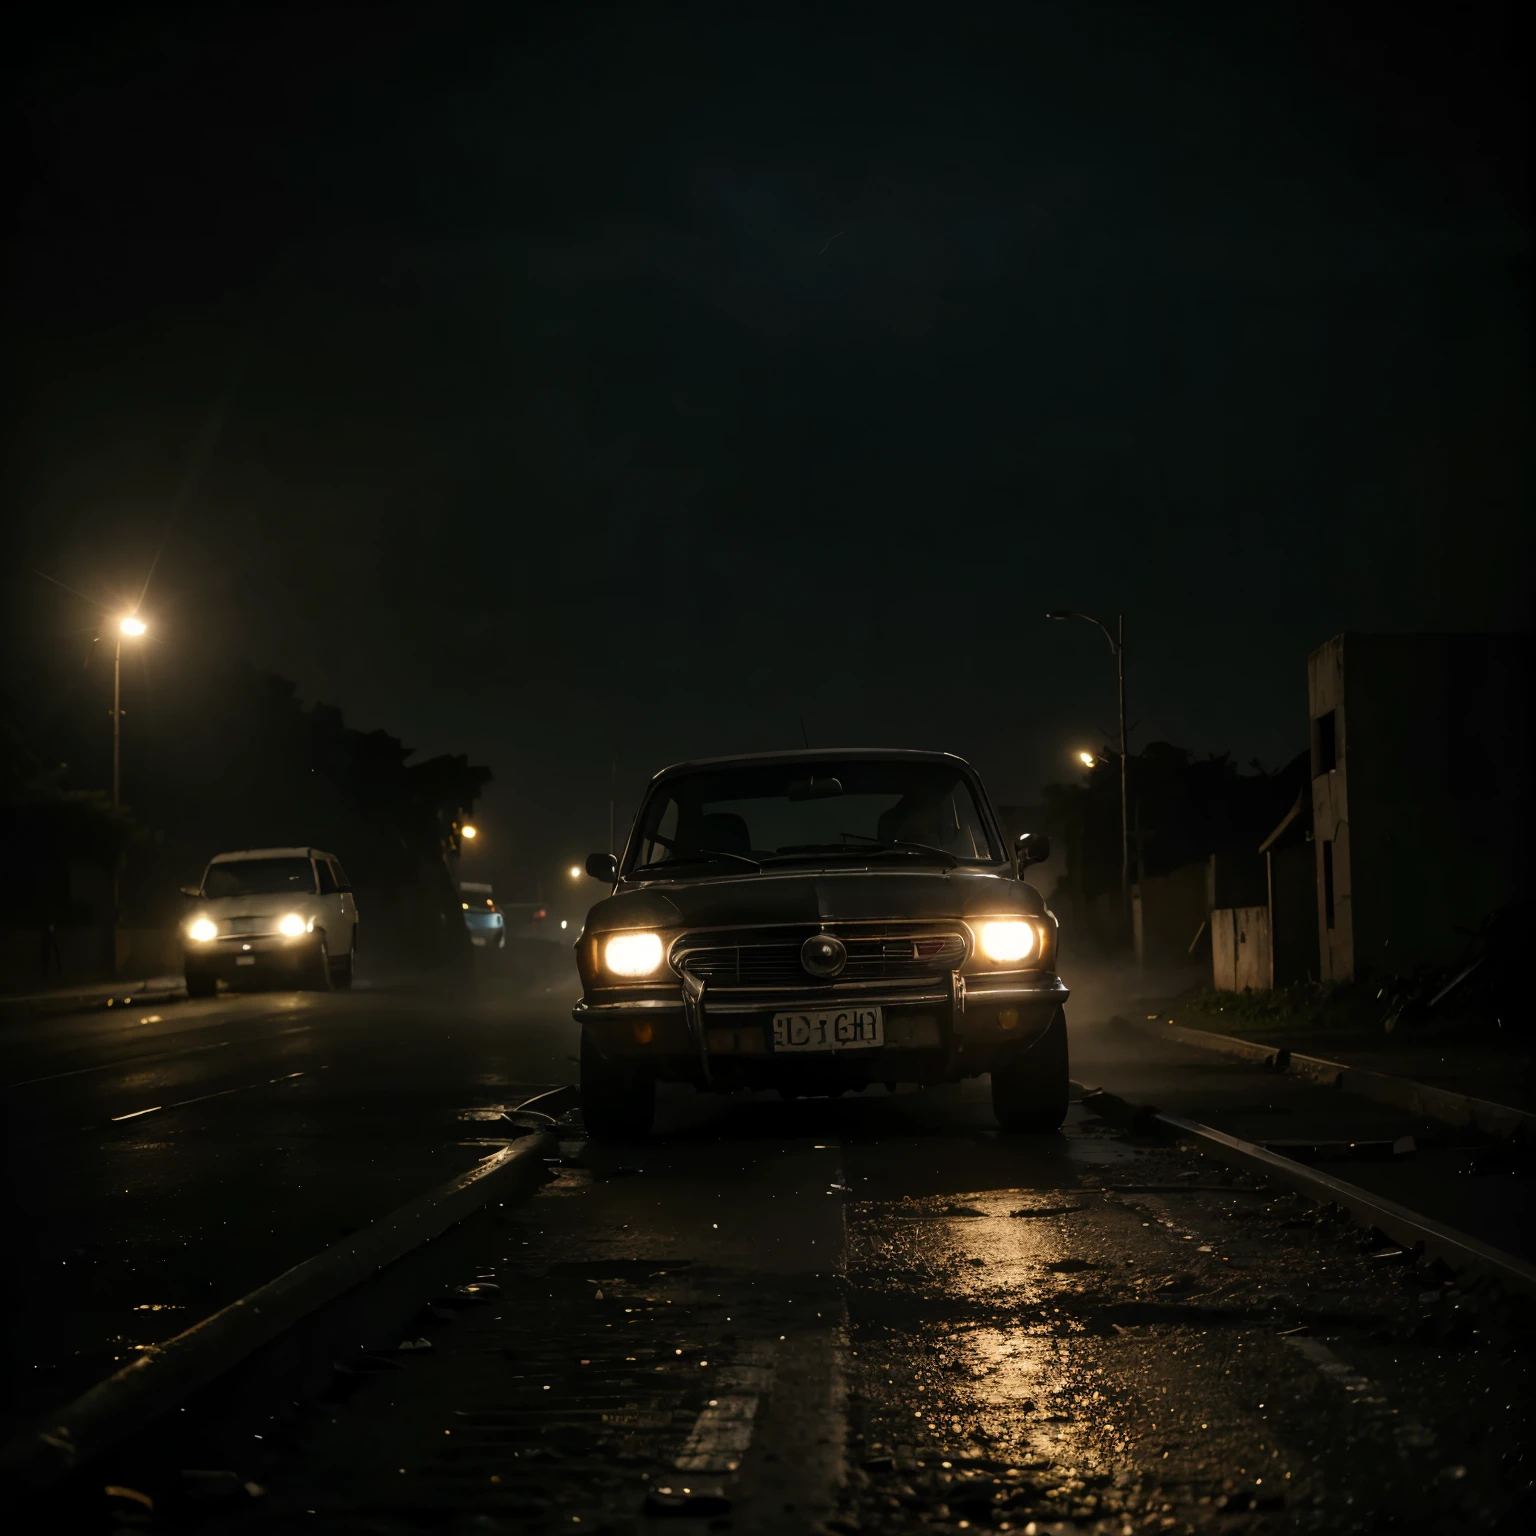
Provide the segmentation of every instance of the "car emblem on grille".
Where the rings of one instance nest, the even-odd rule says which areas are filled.
[[[847,952],[843,943],[837,938],[827,934],[817,934],[807,939],[801,947],[800,954],[801,964],[806,972],[820,978],[834,977],[843,970],[847,960]]]

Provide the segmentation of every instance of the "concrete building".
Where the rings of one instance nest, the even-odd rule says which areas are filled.
[[[1345,633],[1328,641],[1309,656],[1312,802],[1321,979],[1408,974],[1421,965],[1452,965],[1485,916],[1514,902],[1531,869],[1531,635]]]

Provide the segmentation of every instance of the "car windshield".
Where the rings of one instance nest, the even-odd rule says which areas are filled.
[[[315,874],[310,859],[303,857],[274,857],[220,862],[210,865],[204,880],[203,895],[209,899],[274,894],[306,894],[315,892]]]
[[[701,770],[666,779],[645,805],[624,873],[655,873],[673,864],[702,875],[761,866],[855,860],[945,864],[990,864],[1000,858],[965,773],[947,764],[926,761],[829,759]]]

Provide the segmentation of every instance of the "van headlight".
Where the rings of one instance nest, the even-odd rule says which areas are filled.
[[[1014,919],[992,921],[981,924],[978,933],[978,947],[986,958],[997,963],[1015,963],[1027,960],[1037,949],[1037,937],[1034,925],[1026,921]]]
[[[638,978],[654,974],[661,966],[664,954],[661,937],[653,932],[631,932],[614,935],[607,940],[602,949],[603,967],[616,976]]]
[[[306,930],[306,923],[304,918],[297,914],[291,913],[282,917],[279,924],[279,931],[283,936],[291,938],[301,936]]]
[[[188,935],[192,940],[202,943],[210,942],[217,937],[217,925],[207,917],[200,917],[191,922],[187,929]]]

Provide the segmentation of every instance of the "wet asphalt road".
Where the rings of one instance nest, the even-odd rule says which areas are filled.
[[[3,1028],[7,1220],[4,1394],[8,1424],[76,1394],[146,1345],[164,1339],[336,1240],[470,1166],[498,1144],[496,1108],[573,1078],[576,1030],[549,995],[494,982],[469,995],[404,990],[329,994],[272,992],[8,1023]]]
[[[1013,1139],[996,1132],[980,1085],[924,1093],[793,1104],[669,1097],[658,1139],[640,1146],[595,1146],[570,1133],[556,1180],[524,1207],[480,1220],[473,1277],[501,1288],[481,1305],[428,1309],[406,1330],[418,1347],[252,1440],[207,1450],[268,1491],[219,1529],[366,1532],[744,1531],[1444,1531],[1525,1528],[1532,1395],[1525,1317],[1464,1291],[1298,1201],[1169,1146],[1140,1145],[1076,1107],[1063,1136]]]
[[[586,1144],[573,1117],[555,1180],[526,1206],[477,1219],[477,1274],[502,1288],[487,1305],[429,1310],[409,1330],[434,1348],[396,1354],[399,1339],[366,1341],[395,1364],[237,1444],[212,1440],[199,1464],[232,1467],[268,1492],[215,1524],[233,1529],[412,1531],[731,1529],[1138,1531],[1523,1529],[1529,1519],[1531,1383],[1527,1314],[1462,1289],[1299,1202],[1169,1146],[1140,1145],[1076,1107],[1062,1137],[1008,1138],[997,1133],[982,1085],[794,1104],[668,1093],[657,1138],[638,1147]],[[474,1161],[499,1139],[495,1109],[571,1076],[574,1039],[561,994],[273,994],[9,1027],[6,1096],[16,1230],[25,1234],[8,1320],[15,1404],[67,1397],[125,1357]],[[1122,1031],[1074,1023],[1075,1074],[1128,1093],[1152,1083],[1165,1108],[1198,1091],[1209,1113],[1246,1113],[1269,1086],[1243,1066],[1215,1072]],[[1287,1101],[1291,1116],[1338,1112],[1305,1096]]]

